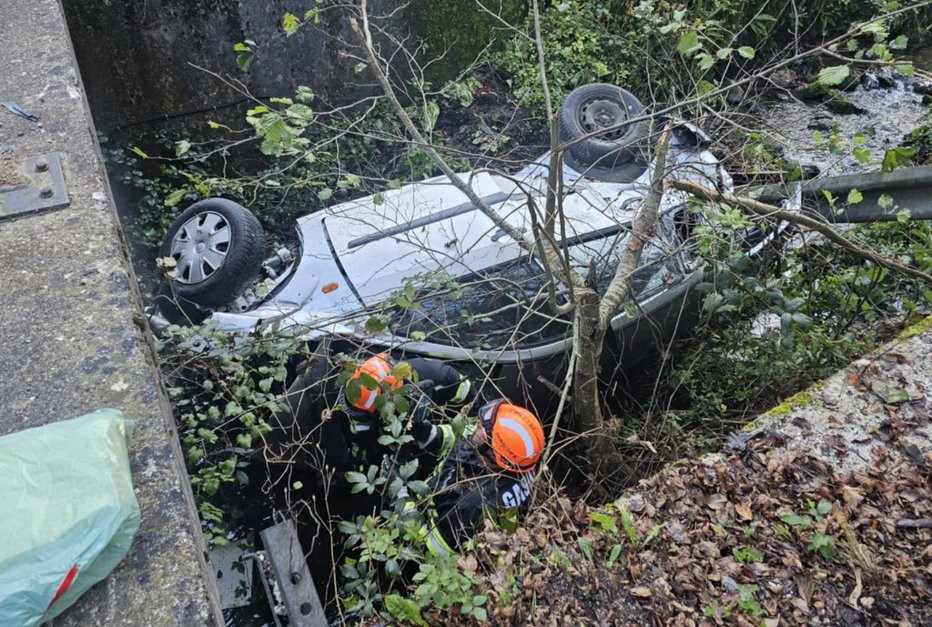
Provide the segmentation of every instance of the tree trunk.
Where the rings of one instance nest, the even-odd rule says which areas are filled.
[[[599,314],[600,296],[594,289],[586,288],[576,290],[577,300],[575,326],[574,350],[576,354],[575,381],[575,388],[573,396],[574,409],[579,432],[586,440],[590,458],[594,462],[610,451],[610,438],[606,438],[603,432],[603,417],[599,394],[599,366],[606,328]]]

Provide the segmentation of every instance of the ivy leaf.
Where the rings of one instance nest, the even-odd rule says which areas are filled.
[[[896,71],[906,76],[913,76],[915,72],[914,67],[912,63],[906,63],[904,64],[897,64],[895,67]]]
[[[835,86],[840,84],[850,76],[850,68],[846,65],[839,65],[824,68],[820,71],[817,77],[817,82],[822,85],[829,86]]]
[[[859,204],[863,199],[863,194],[855,188],[850,190],[847,199],[847,203],[850,205]]]
[[[704,71],[710,69],[714,65],[715,61],[714,57],[706,53],[701,53],[697,58],[699,65],[700,70]]]
[[[741,46],[738,49],[738,54],[747,59],[754,59],[756,55],[754,48],[747,46]]]
[[[681,35],[677,48],[678,52],[686,56],[690,56],[701,48],[702,46],[699,41],[697,31],[688,31]]]
[[[719,49],[716,53],[716,57],[721,60],[726,59],[733,53],[734,49],[729,47]]]

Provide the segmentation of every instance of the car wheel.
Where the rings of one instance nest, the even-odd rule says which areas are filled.
[[[207,308],[220,308],[229,304],[257,279],[266,247],[262,226],[251,212],[233,201],[217,198],[211,198],[194,203],[172,223],[161,244],[159,257],[172,257],[176,261],[175,275],[169,283],[175,295]]]
[[[628,119],[641,117],[645,109],[634,95],[622,88],[607,84],[596,83],[582,86],[572,91],[562,103],[560,116],[562,141],[568,142],[601,130],[616,126]],[[648,133],[648,127],[645,121],[639,121],[580,142],[572,146],[569,151],[572,167],[597,168],[601,170],[611,170],[639,161]]]

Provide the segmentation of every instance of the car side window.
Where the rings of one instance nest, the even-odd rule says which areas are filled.
[[[567,319],[555,316],[547,300],[547,277],[541,266],[535,261],[527,258],[481,272],[444,287],[419,291],[414,305],[396,314],[396,332],[409,337],[416,332],[424,334],[429,341],[469,348],[493,349],[507,347],[526,347],[561,339],[568,333],[570,324]]]

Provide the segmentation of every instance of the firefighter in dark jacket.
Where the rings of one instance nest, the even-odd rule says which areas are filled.
[[[325,444],[330,466],[339,470],[357,470],[380,464],[386,449],[377,441],[382,434],[382,422],[376,401],[384,390],[397,390],[406,384],[411,391],[407,395],[413,407],[418,407],[422,417],[426,412],[425,400],[435,406],[458,407],[472,402],[475,395],[470,380],[449,365],[434,359],[416,358],[405,361],[416,375],[417,384],[407,383],[393,373],[395,363],[384,353],[369,358],[356,369],[344,386],[339,388],[334,409],[339,433],[331,433],[331,441]],[[369,384],[353,385],[353,380],[364,380]],[[351,385],[358,394],[349,392]],[[376,387],[369,387],[374,380]],[[342,446],[336,439],[343,439]]]
[[[423,451],[421,463],[432,460],[434,469],[428,480],[431,497],[424,511],[426,522],[421,531],[427,550],[434,555],[443,556],[458,552],[483,526],[486,513],[493,515],[524,514],[529,509],[532,484],[544,446],[544,433],[540,422],[532,413],[503,399],[484,404],[479,410],[477,422],[465,430],[463,439],[455,440],[452,426],[419,422],[415,427],[415,437]]]

